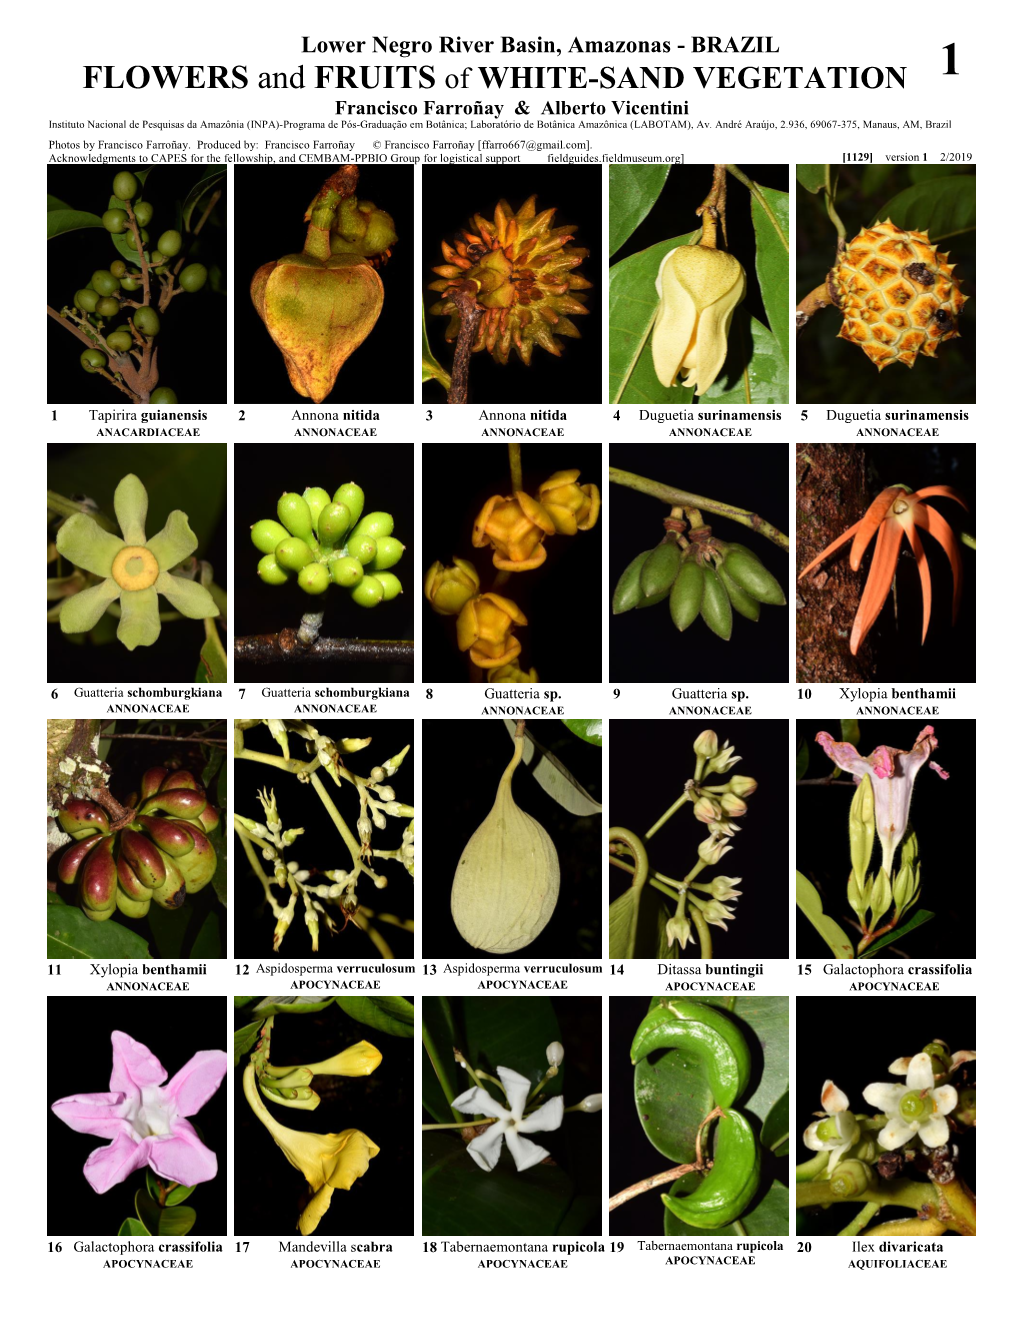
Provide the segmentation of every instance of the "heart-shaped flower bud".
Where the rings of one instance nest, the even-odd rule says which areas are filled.
[[[674,248],[661,262],[655,288],[660,300],[651,335],[653,363],[659,382],[666,387],[675,386],[682,371],[682,388],[692,388],[697,395],[703,395],[715,381],[726,359],[728,336],[735,308],[745,297],[746,277],[740,262],[730,254],[711,247],[698,245]]]

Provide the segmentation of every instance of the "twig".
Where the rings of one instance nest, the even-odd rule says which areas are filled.
[[[313,645],[303,646],[299,643],[297,630],[283,629],[281,633],[234,638],[234,662],[263,665],[287,661],[330,661],[334,663],[390,663],[411,665],[414,657],[414,642],[398,640],[370,640],[319,637]]]
[[[852,779],[835,778],[831,775],[819,778],[809,779],[800,779],[795,781],[795,786],[832,786],[841,784],[846,786],[855,787]]]
[[[689,1173],[698,1171],[698,1164],[688,1164],[678,1166],[640,1181],[622,1190],[609,1199],[609,1211],[613,1210],[634,1197],[662,1185],[673,1182]]]
[[[809,293],[798,303],[795,314],[795,322],[796,332],[798,336],[806,325],[809,319],[818,312],[826,307],[835,305],[827,282],[823,282]]]
[[[482,312],[473,294],[463,289],[451,289],[448,296],[457,308],[460,318],[460,328],[456,344],[447,404],[467,404],[469,367],[478,323],[482,316]]]
[[[519,442],[510,442],[508,446],[509,450],[509,457],[512,493],[516,495],[523,487],[521,455]]]
[[[116,740],[166,741],[180,743],[208,745],[223,748],[227,746],[226,740],[191,735],[187,736],[143,734],[131,733],[102,734],[104,739]]]
[[[788,537],[758,515],[729,504],[690,493],[617,468],[609,467],[609,482],[629,487],[666,503],[672,507],[677,505],[690,506],[726,517],[741,524],[762,535],[788,552],[790,547]]]

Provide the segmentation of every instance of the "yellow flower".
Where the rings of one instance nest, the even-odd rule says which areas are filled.
[[[357,1044],[320,1063],[306,1065],[313,1074],[347,1076],[366,1076],[372,1073],[382,1061],[382,1055],[375,1046],[366,1041],[362,1041]]]
[[[511,599],[489,592],[475,598],[465,605],[457,619],[457,640],[460,651],[470,651],[471,660],[481,668],[490,669],[506,665],[521,653],[521,642],[510,633],[513,625],[527,625],[527,618]]]
[[[598,488],[593,484],[581,486],[576,482],[581,470],[574,469],[556,472],[539,487],[539,500],[553,522],[557,533],[572,536],[579,530],[589,530],[596,524],[600,509],[600,496]]]
[[[663,387],[675,386],[679,373],[684,372],[682,388],[693,388],[697,395],[703,395],[715,381],[726,359],[728,335],[734,311],[746,294],[746,275],[740,263],[732,254],[701,245],[679,247],[668,253],[661,263],[656,283],[660,301],[652,331],[652,355],[656,374]]]
[[[439,560],[432,564],[426,575],[424,587],[425,594],[434,611],[441,614],[457,615],[468,600],[477,594],[480,584],[479,573],[469,561],[454,557],[453,566],[445,566]]]
[[[513,572],[525,571],[539,567],[546,560],[546,552],[542,542],[546,535],[553,535],[556,528],[551,516],[540,503],[521,490],[510,498],[494,496],[488,500],[476,519],[472,534],[472,543],[477,548],[490,545],[494,548],[493,565],[499,570]]]
[[[526,684],[533,684],[538,682],[537,670],[533,667],[528,671],[523,671],[514,663],[512,662],[490,671],[489,681],[495,683]]]

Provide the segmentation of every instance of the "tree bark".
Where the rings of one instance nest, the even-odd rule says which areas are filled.
[[[844,546],[797,585],[797,683],[867,682],[874,677],[875,657],[868,638],[854,657],[850,652],[849,640],[865,577],[863,572],[853,573],[849,567],[848,546]],[[796,530],[796,556],[798,573],[828,545],[863,516],[868,506],[865,449],[856,444],[797,445]]]

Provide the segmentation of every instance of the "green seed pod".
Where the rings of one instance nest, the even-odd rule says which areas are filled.
[[[350,512],[352,523],[356,523],[360,518],[364,509],[365,497],[362,488],[354,483],[349,482],[339,487],[334,495],[334,502],[346,504]]]
[[[344,587],[354,587],[361,581],[364,575],[364,570],[360,561],[350,556],[345,556],[334,559],[329,562],[329,569],[332,579],[336,585]]]
[[[112,186],[113,195],[123,201],[131,200],[136,196],[139,186],[139,182],[135,174],[129,171],[121,171],[115,175]]]
[[[76,879],[78,872],[86,857],[99,842],[102,836],[97,834],[90,837],[78,840],[66,849],[59,860],[57,868],[57,874],[60,881],[66,884],[71,884]]]
[[[365,534],[377,539],[386,536],[391,536],[394,528],[394,520],[390,514],[383,512],[373,512],[362,517],[357,523],[353,530],[352,535]]]
[[[355,603],[366,608],[371,608],[381,603],[384,598],[384,587],[375,576],[367,574],[351,590],[351,596]]]
[[[160,327],[160,319],[157,313],[149,306],[143,306],[136,309],[133,316],[133,321],[139,332],[148,337],[153,337],[159,333]]]
[[[640,573],[643,566],[653,552],[649,550],[641,553],[628,564],[618,581],[612,597],[612,614],[617,615],[633,609],[644,599],[640,587]]]
[[[107,296],[99,299],[95,311],[96,315],[106,320],[110,319],[118,315],[121,309],[119,301],[114,297]]]
[[[319,595],[325,592],[330,584],[330,574],[326,565],[322,563],[309,563],[300,570],[298,576],[298,585],[307,593],[311,595]]]
[[[351,525],[350,511],[345,504],[337,502],[328,502],[319,513],[317,527],[319,542],[325,546],[332,546],[344,540]]]
[[[275,552],[276,559],[280,567],[293,572],[298,572],[307,565],[313,562],[314,556],[308,545],[302,540],[297,537],[289,537],[277,545]]]
[[[277,507],[278,520],[291,535],[307,541],[312,533],[312,516],[310,508],[301,495],[293,492],[287,492],[280,496]]]
[[[183,788],[166,789],[165,783],[159,793],[150,798],[144,805],[146,815],[158,810],[180,819],[191,820],[201,815],[208,803],[203,789]]]
[[[104,212],[102,216],[102,222],[105,229],[112,234],[121,234],[127,229],[127,214],[125,210],[113,208]]]
[[[186,893],[193,894],[199,892],[212,878],[216,870],[217,860],[214,846],[196,821],[183,822],[182,827],[190,833],[194,840],[194,848],[186,855],[176,860],[176,867],[184,877]]]
[[[113,275],[109,269],[101,269],[94,272],[91,281],[92,287],[101,297],[110,296],[119,292],[119,279]]]
[[[260,560],[257,566],[257,573],[261,580],[270,585],[280,585],[289,580],[291,574],[278,563],[274,553],[268,553]]]
[[[670,590],[679,572],[682,559],[680,548],[674,540],[670,539],[655,547],[642,567],[640,573],[640,587],[642,595],[647,598]]]
[[[383,599],[387,601],[393,599],[403,592],[402,584],[395,575],[387,571],[378,572],[373,569],[372,575],[383,587]]]
[[[269,519],[261,519],[251,526],[251,539],[254,546],[265,554],[272,553],[281,542],[287,538],[289,534],[286,528],[277,521]]]
[[[178,282],[184,291],[190,293],[200,291],[207,281],[208,269],[201,263],[191,263],[183,268],[178,277]]]
[[[162,767],[153,767],[143,773],[141,783],[141,791],[140,795],[143,802],[158,792],[167,776],[167,770]]]
[[[166,775],[160,787],[164,791],[183,788],[204,792],[204,788],[191,773],[183,769],[179,769]]]
[[[724,561],[727,572],[737,585],[750,595],[763,603],[777,605],[786,605],[786,597],[778,580],[753,556],[749,554],[744,547],[731,545]]]
[[[118,330],[107,335],[106,340],[108,347],[116,354],[123,354],[130,350],[134,341],[129,331]],[[154,401],[156,392],[150,397],[150,401]]]
[[[164,881],[166,877],[165,865],[162,854],[153,841],[140,832],[132,829],[121,830],[120,849],[123,859],[139,882],[148,890],[159,887]]]
[[[394,537],[387,535],[383,535],[376,538],[376,552],[371,564],[371,571],[384,570],[391,568],[400,561],[404,552],[405,546]]]
[[[86,912],[113,911],[117,881],[117,872],[113,854],[114,836],[106,836],[100,840],[96,847],[90,852],[81,870],[81,899]]]
[[[303,497],[310,510],[313,531],[316,527],[322,512],[331,502],[330,497],[327,491],[320,487],[307,487],[303,493]]]
[[[729,640],[732,632],[732,609],[728,595],[716,571],[711,566],[704,566],[704,592],[701,605],[701,615],[711,630],[723,640]]]
[[[90,799],[75,798],[69,800],[58,814],[58,822],[62,830],[76,839],[84,838],[97,832],[109,834],[109,819],[104,809]]]
[[[677,999],[667,1001],[649,1012],[639,1026],[631,1047],[631,1061],[636,1064],[658,1049],[675,1049],[690,1057],[706,1075],[716,1104],[723,1107],[734,1104],[747,1088],[751,1072],[751,1056],[745,1037],[737,1024],[720,1012],[695,1000]]]
[[[92,313],[95,311],[101,295],[93,289],[81,289],[76,292],[74,301],[77,307],[81,310],[87,313]]]
[[[349,538],[344,553],[357,559],[364,565],[368,565],[375,558],[377,550],[376,542],[372,537],[365,535]]]
[[[127,896],[140,903],[152,897],[148,887],[142,883],[121,852],[116,859],[118,878],[118,887],[124,891]]]
[[[739,614],[753,621],[757,621],[760,615],[760,603],[746,592],[734,581],[723,563],[718,567],[717,571],[729,597],[732,606]]]
[[[717,1132],[712,1169],[696,1189],[688,1196],[663,1195],[662,1200],[667,1210],[683,1222],[693,1227],[710,1231],[730,1224],[744,1212],[756,1193],[760,1178],[760,1147],[746,1118],[735,1110],[724,1108]]]
[[[670,613],[673,621],[678,630],[683,631],[693,623],[700,613],[704,591],[705,575],[703,567],[692,559],[687,559],[683,563],[670,591]]]

